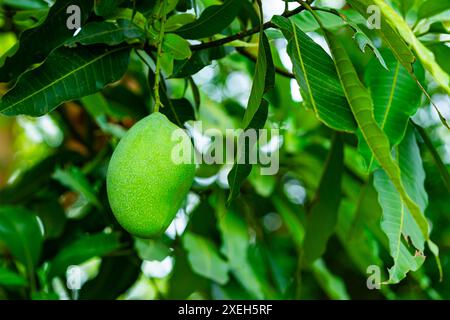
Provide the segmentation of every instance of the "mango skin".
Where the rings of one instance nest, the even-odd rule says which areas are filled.
[[[112,211],[120,225],[131,234],[144,238],[154,237],[165,231],[175,216],[187,194],[193,182],[195,173],[195,166],[194,162],[177,164],[171,158],[172,150],[180,141],[172,140],[172,133],[180,128],[173,124],[162,113],[153,113],[136,123],[121,140],[117,146],[110,161],[107,174],[107,193]],[[190,140],[182,139],[189,142],[192,154],[194,154],[193,147]]]

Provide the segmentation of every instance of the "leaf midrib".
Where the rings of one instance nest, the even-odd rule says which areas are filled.
[[[99,56],[77,68],[73,70],[61,77],[57,79],[49,84],[38,90],[33,92],[31,95],[29,95],[13,104],[5,108],[0,110],[2,112],[9,110],[17,105],[22,103],[54,85],[70,76],[83,69],[90,65],[107,56],[118,51],[125,49],[125,47],[121,47],[113,50],[108,51],[105,53]],[[18,82],[21,81],[19,77]],[[28,74],[28,72],[24,74],[24,75]]]
[[[308,78],[308,75],[303,61],[303,57],[302,57],[297,35],[296,31],[296,27],[293,21],[291,20],[290,20],[292,28],[293,28],[293,33],[294,37],[295,45],[301,66],[302,69],[304,74],[306,84],[308,88],[308,91],[314,111],[318,115],[317,107],[313,96],[312,93]]]

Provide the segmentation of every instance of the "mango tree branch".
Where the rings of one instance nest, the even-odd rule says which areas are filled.
[[[257,33],[261,31],[261,26],[259,25],[251,29],[239,32],[233,35],[220,39],[195,45],[191,45],[191,50],[194,51],[210,48],[216,47],[233,41],[242,39],[246,37]],[[287,11],[281,15],[287,18],[297,14],[301,12],[306,9],[303,7],[299,7],[291,11]],[[274,26],[270,20],[262,25],[263,30],[276,26]]]

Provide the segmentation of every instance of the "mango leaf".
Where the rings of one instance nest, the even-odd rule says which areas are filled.
[[[375,59],[370,62],[366,70],[365,77],[365,81],[370,91],[373,100],[374,116],[377,123],[385,133],[389,140],[391,147],[396,146],[403,138],[408,124],[409,118],[415,114],[421,102],[422,92],[414,80],[410,77],[409,73],[395,58],[390,52],[386,51],[384,53],[389,71],[382,68],[378,65]],[[368,169],[371,171],[374,164],[373,156],[364,139],[360,139],[359,150],[365,158]],[[418,81],[424,81],[425,75],[422,67],[419,63],[415,63],[415,74]]]
[[[79,168],[73,166],[65,170],[57,169],[52,177],[63,185],[78,193],[82,194],[89,202],[100,208],[101,205],[98,199],[95,191],[83,173]]]
[[[115,22],[108,22],[104,21],[98,22],[92,22],[83,27],[79,33],[76,36],[69,39],[64,43],[67,45],[72,45],[78,43],[85,45],[98,44],[117,45],[127,41],[136,40],[136,39],[142,41],[145,37],[145,32],[140,28],[129,20],[120,19]]]
[[[259,41],[257,62],[256,63],[252,86],[246,110],[244,115],[242,127],[248,127],[259,108],[265,94],[273,88],[275,79],[275,74],[273,61],[270,49],[270,45],[264,31],[261,31]]]
[[[299,14],[295,15],[290,18],[304,33],[315,31],[321,28],[311,13],[307,11],[304,11]],[[343,26],[342,25],[342,19],[334,14],[327,12],[320,12],[320,11],[316,13],[323,19],[325,26],[326,27],[331,29]]]
[[[389,48],[390,48],[397,59],[403,66],[405,68],[411,73],[413,72],[412,66],[415,61],[415,57],[405,42],[389,23],[382,14],[380,22],[381,28],[377,30],[382,39]],[[372,5],[376,5],[373,0],[348,0],[348,3],[364,17],[366,18],[368,17],[367,8]]]
[[[362,274],[367,275],[367,268],[371,265],[383,266],[384,264],[379,255],[378,243],[368,229],[365,222],[368,212],[379,211],[379,206],[376,198],[377,194],[372,185],[372,179],[362,188],[358,199],[357,206],[351,201],[344,199],[341,204],[339,212],[339,217],[336,232],[341,243]],[[375,197],[371,194],[374,193]]]
[[[170,32],[182,27],[183,26],[194,21],[196,17],[192,14],[188,13],[182,13],[180,14],[173,15],[168,18],[165,23],[165,30],[166,32]]]
[[[62,166],[68,163],[71,163],[80,159],[79,154],[74,152],[61,152],[49,156],[42,160],[26,171],[12,184],[0,190],[0,204],[14,204],[29,201],[36,194],[51,182],[51,176],[54,172],[56,166]]]
[[[128,64],[130,49],[123,47],[113,47],[109,48],[94,46],[87,47],[69,48],[62,47],[52,53],[42,65],[23,74],[19,78],[15,86],[4,95],[0,101],[0,113],[7,115],[13,115],[24,114],[32,116],[40,116],[51,111],[64,102],[92,94],[104,88],[107,84],[119,80],[126,71]]]
[[[161,261],[168,257],[171,253],[170,247],[169,247],[164,243],[160,240],[153,239],[147,240],[149,239],[142,239],[136,238],[134,244],[136,250],[139,256],[142,260],[155,261]]]
[[[325,51],[294,24],[292,20],[279,16],[272,17],[272,22],[281,29],[288,42],[287,51],[293,63],[293,71],[301,90],[302,96],[313,109],[317,117],[324,123],[331,128],[342,131],[353,132],[356,130],[356,123],[342,89],[333,61]]]
[[[221,251],[225,257],[227,257],[230,269],[233,274],[242,285],[250,293],[257,299],[264,299],[263,288],[258,277],[255,273],[248,260],[248,251],[250,238],[246,224],[244,220],[232,211],[218,210],[219,217],[218,226],[222,236],[222,244]]]
[[[126,131],[122,126],[109,122],[106,115],[114,115],[114,113],[111,109],[108,102],[100,92],[98,93],[81,98],[83,104],[89,113],[95,120],[97,124],[102,130],[104,133],[108,133],[118,138],[121,138],[125,135]]]
[[[57,238],[61,236],[64,230],[67,220],[64,210],[58,200],[54,198],[44,198],[42,201],[33,201],[32,209],[41,221],[43,226],[44,232],[44,237],[47,239],[52,239]]]
[[[429,0],[421,3],[421,5],[419,6],[417,19],[420,20],[426,18],[428,18],[441,13],[447,10],[450,10],[450,0],[441,0],[437,1],[433,0]]]
[[[413,32],[405,20],[393,9],[382,0],[374,0],[374,3],[379,6],[384,15],[389,22],[394,25],[402,37],[413,49],[422,63],[426,70],[430,72],[430,73],[441,87],[450,95],[450,77],[437,63],[433,54],[421,41],[417,39]]]
[[[274,206],[278,212],[281,216],[288,230],[292,236],[293,241],[298,248],[302,248],[305,235],[305,229],[299,219],[298,213],[293,211],[279,195],[272,195],[272,202]]]
[[[439,21],[432,23],[429,27],[428,31],[425,33],[436,33],[449,34],[450,32],[448,25],[450,23],[447,21],[445,22]],[[442,43],[442,45],[443,45],[445,46],[446,45]],[[448,71],[447,72],[448,74]]]
[[[330,299],[339,300],[349,300],[350,298],[345,285],[342,279],[332,273],[321,258],[312,264],[312,271],[319,284],[322,288],[327,294]]]
[[[309,212],[305,230],[305,236],[303,240],[302,263],[305,266],[311,266],[325,251],[328,240],[334,232],[338,218],[339,207],[341,198],[341,184],[343,168],[343,143],[340,136],[336,134],[333,139],[332,146],[330,150],[320,182],[320,184]]]
[[[112,252],[120,248],[119,234],[115,233],[105,234],[107,233],[99,233],[80,238],[62,249],[50,263],[50,267],[48,273],[48,278],[51,279],[57,276],[64,276],[66,271],[69,266],[82,263],[93,257],[102,256]]]
[[[75,30],[68,29],[66,24],[69,16],[66,12],[67,8],[74,3],[72,0],[59,0],[50,9],[46,19],[42,24],[34,28],[26,30],[20,35],[19,44],[19,48],[13,56],[6,59],[4,64],[0,69],[0,82],[8,82],[15,79],[29,67],[36,63],[40,63],[46,58],[51,51],[60,46],[68,39],[72,36]],[[81,23],[84,23],[92,9],[94,0],[81,0],[76,2],[79,7],[81,15],[80,17]]]
[[[105,17],[109,16],[115,12],[118,8],[118,7],[123,0],[96,0],[95,3],[94,10],[96,15]]]
[[[19,207],[4,206],[0,208],[0,243],[3,243],[9,250],[14,258],[24,265],[28,273],[32,274],[39,260],[42,251],[43,237],[36,214]]]
[[[383,210],[383,219],[381,225],[389,240],[390,253],[394,261],[394,266],[389,269],[389,283],[397,283],[403,279],[408,271],[416,271],[421,265],[425,258],[423,254],[424,248],[424,244],[426,240],[410,212],[403,202],[399,194],[392,183],[387,176],[382,170],[377,170],[375,173],[374,185],[379,195],[379,202]],[[420,153],[413,130],[410,127],[403,141],[396,149],[396,153],[401,171],[402,181],[408,193],[413,201],[418,204],[423,213],[427,205],[428,199],[424,186],[425,174],[422,164]],[[411,253],[409,247],[409,240],[418,252]]]
[[[224,30],[228,26],[230,25],[239,12],[242,4],[242,0],[225,0],[222,5],[215,5],[207,7],[196,21],[185,25],[175,31],[176,34],[186,39],[198,39],[210,37]]]
[[[44,0],[23,0],[19,1],[15,0],[2,0],[1,3],[2,4],[10,6],[14,8],[29,10],[37,9],[41,9],[48,8],[48,3]]]
[[[95,300],[93,299],[110,300],[117,299],[122,294],[128,290],[138,279],[138,278],[141,273],[141,261],[134,255],[124,255],[126,256],[106,257],[102,258],[102,259],[98,275],[84,284],[81,289],[79,295],[80,300]],[[119,269],[120,271],[120,277],[116,276]]]
[[[241,153],[241,158],[238,159],[236,158],[232,169],[229,173],[227,178],[230,189],[229,196],[227,202],[229,204],[239,195],[241,186],[244,182],[246,178],[250,175],[252,168],[252,164],[250,164],[247,158],[250,153],[254,150],[255,146],[250,144],[250,139],[245,139],[243,147],[245,151]],[[244,135],[246,130],[257,130],[257,138],[259,138],[259,129],[263,128],[268,116],[268,103],[266,99],[262,99],[261,105],[254,116],[249,126],[244,130]]]
[[[211,64],[212,61],[223,58],[230,50],[229,48],[219,47],[214,48],[210,48],[196,51],[191,55],[189,59],[181,60],[174,60],[173,75],[172,73],[171,78],[185,78],[194,75],[206,66]]]
[[[222,285],[226,284],[230,278],[228,276],[229,266],[218,253],[213,243],[207,239],[192,233],[188,232],[183,235],[182,240],[183,246],[188,254],[188,260],[194,272],[206,278],[213,280]]]
[[[246,110],[243,119],[243,126],[246,130],[257,130],[257,139],[259,139],[259,129],[263,128],[267,119],[268,113],[268,102],[264,99],[264,95],[273,88],[275,79],[275,70],[270,48],[269,40],[261,27],[258,48],[258,56],[255,68],[254,78]],[[236,158],[234,165],[227,178],[230,188],[229,196],[227,202],[228,204],[239,195],[240,187],[251,172],[253,166],[249,162],[248,158],[251,152],[254,150],[255,146],[250,143],[249,139],[244,139],[244,152],[240,153],[240,158]]]
[[[365,48],[368,46],[374,53],[379,62],[384,68],[388,70],[388,68],[381,53],[372,41],[358,25],[350,20],[346,19],[343,20],[354,30],[354,34],[353,38],[354,38],[358,45],[358,46],[363,53],[365,53]]]
[[[165,52],[171,54],[175,60],[179,60],[188,59],[192,54],[190,47],[189,42],[181,37],[175,34],[165,34],[163,41],[163,48]]]
[[[450,175],[447,168],[433,143],[433,142],[428,134],[425,129],[414,123],[416,129],[420,135],[425,145],[428,149],[433,159],[433,161],[440,174],[440,176],[449,193],[450,193]]]
[[[333,34],[327,30],[324,30],[327,41],[334,59],[337,70],[345,93],[362,135],[373,153],[375,158],[384,170],[401,196],[402,200],[410,211],[414,219],[419,226],[424,237],[428,240],[429,226],[419,207],[409,196],[402,182],[399,167],[391,155],[391,150],[389,140],[376,122],[374,117],[372,100],[368,91],[362,84],[359,79],[356,71],[345,49]]]
[[[10,286],[15,287],[19,286],[22,287],[27,285],[27,280],[20,275],[8,269],[4,268],[0,266],[0,285],[3,286],[8,287]]]

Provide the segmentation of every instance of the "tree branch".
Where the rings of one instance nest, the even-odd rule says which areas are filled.
[[[208,42],[195,45],[191,45],[191,51],[195,51],[215,47],[237,40],[239,40],[256,33],[260,32],[261,26],[257,26],[251,29],[239,32],[235,34],[221,39],[215,40]],[[287,11],[281,15],[287,18],[297,14],[301,12],[306,9],[303,7],[299,7],[291,11]],[[262,27],[264,30],[274,26],[270,20],[262,25]]]

